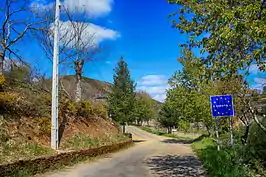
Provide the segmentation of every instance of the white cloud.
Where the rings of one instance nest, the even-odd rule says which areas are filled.
[[[253,64],[249,67],[249,71],[248,69],[249,73],[254,74],[259,74],[257,73],[261,71],[259,69],[257,65],[258,64]]]
[[[143,77],[142,77],[140,81],[139,80],[139,84],[144,85],[157,85],[166,84],[167,82],[167,78],[163,75],[147,75]]]
[[[48,9],[49,9],[53,8],[54,4],[55,3],[48,3],[44,0],[36,0],[34,1],[30,4],[30,8],[35,11],[38,12],[43,12],[47,10]]]
[[[67,43],[70,39],[73,41],[68,44],[69,49],[70,48],[73,47],[77,40],[77,37],[74,37],[73,39],[75,28],[82,29],[83,29],[83,31],[81,35],[82,42],[85,44],[89,44],[92,46],[90,47],[96,46],[100,43],[105,40],[114,40],[118,38],[120,36],[119,33],[113,30],[105,28],[102,27],[91,23],[78,22],[74,22],[74,26],[70,21],[61,21],[60,24],[60,32],[62,36],[64,36],[66,37],[61,40],[66,40],[61,42],[63,43]],[[51,28],[53,28],[53,24],[51,24]]]
[[[137,90],[140,90],[145,91],[150,94],[152,98],[158,101],[163,102],[165,101],[166,97],[166,90],[170,88],[170,87],[167,83],[167,77],[163,75],[145,75],[147,76],[143,76],[138,83],[140,86],[137,87]]]
[[[147,92],[153,96],[157,94],[161,94],[166,92],[166,88],[167,89],[170,87],[167,85],[161,85],[159,86],[142,86],[138,87],[137,91],[138,90],[142,90]]]
[[[261,85],[265,85],[266,83],[266,78],[254,78],[254,82]]]
[[[112,8],[113,0],[65,0],[61,2],[61,5],[70,11],[70,13],[84,13],[88,16],[86,17],[91,17],[95,18],[106,15],[111,12]],[[52,7],[54,3],[48,3],[44,0],[36,0],[31,3],[31,7],[35,8],[36,9],[43,10],[47,8],[51,8]]]
[[[65,0],[63,3],[65,7],[69,9],[71,12],[75,12],[76,10],[77,9],[84,10],[86,14],[92,17],[97,17],[105,15],[111,12],[112,8],[113,0]]]
[[[158,94],[153,97],[153,99],[154,99],[160,102],[164,102],[166,98],[166,94],[165,93],[163,94]]]

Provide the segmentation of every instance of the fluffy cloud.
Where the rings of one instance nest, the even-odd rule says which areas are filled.
[[[165,93],[163,94],[158,94],[153,97],[153,99],[154,99],[160,102],[164,102],[166,98],[166,94]]]
[[[266,78],[254,78],[254,82],[257,84],[264,85],[266,84]]]
[[[166,91],[169,87],[168,83],[167,85],[167,80],[166,76],[162,75],[145,75],[147,76],[143,76],[138,83],[140,85],[137,89],[137,90],[141,90],[145,91],[150,94],[152,98],[158,101],[163,102],[165,101],[166,95]]]
[[[69,10],[70,13],[84,13],[89,17],[95,18],[100,17],[106,15],[111,12],[112,8],[113,0],[65,0],[61,2],[61,4],[62,6]],[[54,3],[47,3],[47,1],[43,0],[36,0],[31,3],[31,7],[35,9],[42,10],[44,10],[48,8],[52,8]]]
[[[249,68],[249,71],[248,69],[249,73],[254,74],[258,74],[259,71],[260,73],[260,71],[257,65],[256,64],[252,64]]]
[[[163,75],[147,75],[143,77],[142,77],[140,81],[139,80],[139,84],[144,85],[157,85],[166,84],[167,82],[167,78]]]
[[[91,17],[97,17],[105,15],[109,13],[112,9],[113,0],[64,0],[63,4],[70,12],[74,12],[78,9],[82,11],[86,11],[84,12]]]
[[[61,21],[60,24],[60,34],[66,37],[62,38],[63,41],[64,39],[66,40],[61,42],[63,43],[67,43],[71,38],[72,42],[69,43],[68,46],[70,48],[75,45],[77,41],[77,37],[72,37],[76,35],[74,35],[75,28],[82,29],[81,39],[84,44],[89,44],[92,46],[90,47],[96,46],[101,42],[105,40],[114,40],[118,38],[119,36],[118,32],[117,32],[113,30],[104,28],[100,26],[90,23],[78,22],[74,22],[74,26],[70,21]],[[51,24],[51,28],[53,28],[53,24]]]
[[[167,85],[161,85],[159,86],[142,86],[138,87],[138,91],[139,90],[147,91],[149,94],[154,95],[158,94],[162,94],[166,92],[166,88],[167,89],[170,87]]]

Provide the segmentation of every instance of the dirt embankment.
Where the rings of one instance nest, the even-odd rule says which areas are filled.
[[[119,130],[117,126],[111,120],[98,117],[85,118],[81,117],[67,117],[60,120],[59,123],[59,137],[61,142],[67,139],[72,137],[73,135],[81,133],[86,134],[91,138],[96,138],[106,136],[111,136],[119,134]],[[30,141],[33,141],[48,147],[50,144],[50,139],[51,121],[49,117],[35,118],[23,118],[18,120],[2,121],[1,129],[4,129],[7,137],[7,139],[16,138],[24,138]]]

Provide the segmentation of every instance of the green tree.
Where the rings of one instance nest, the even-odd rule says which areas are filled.
[[[113,77],[113,84],[111,87],[111,92],[108,97],[109,112],[110,112],[112,118],[119,123],[123,125],[123,133],[125,133],[125,127],[126,123],[130,123],[134,121],[134,116],[135,94],[135,89],[136,85],[132,79],[131,80],[129,69],[128,71],[127,63],[123,60],[125,59],[121,58],[117,65],[118,66],[114,69],[115,73]]]
[[[266,39],[266,0],[200,0],[169,0],[169,3],[180,5],[177,12],[172,15],[173,19],[173,27],[179,29],[180,31],[189,35],[188,42],[182,45],[201,49],[201,53],[207,54],[202,59],[210,74],[214,74],[220,76],[230,76],[235,74],[240,69],[245,70],[252,64],[256,64],[261,70],[265,70],[265,65],[266,49],[265,45]]]
[[[138,123],[138,125],[141,125],[145,120],[149,125],[149,121],[152,119],[155,119],[156,113],[155,100],[152,99],[149,94],[143,91],[140,91],[136,99],[135,106],[135,116]]]
[[[168,104],[174,115],[177,120],[176,123],[177,127],[181,130],[186,131],[190,128],[189,124],[192,123],[200,124],[204,124],[209,132],[211,128],[212,124],[212,118],[210,113],[210,109],[209,96],[213,94],[214,86],[212,81],[207,82],[204,78],[205,68],[198,57],[197,59],[192,53],[190,49],[184,48],[182,52],[184,54],[177,60],[183,65],[183,69],[177,72],[170,78],[169,83],[172,88],[168,90],[167,95],[166,104]]]
[[[263,92],[261,93],[265,94],[266,92],[266,86],[263,86]]]
[[[173,95],[169,92],[171,91],[168,91],[166,100],[163,104],[159,114],[158,121],[162,126],[167,128],[168,129],[168,133],[171,133],[172,127],[177,126],[179,122],[182,117],[181,116],[182,113],[178,110],[180,109],[176,109],[176,107],[175,103],[171,97]]]

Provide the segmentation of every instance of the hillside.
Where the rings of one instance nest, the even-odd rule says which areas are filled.
[[[4,76],[0,76],[0,163],[6,163],[22,159],[33,158],[37,156],[58,153],[50,149],[51,116],[51,94],[50,90],[42,86],[48,86],[51,80],[42,81],[31,83],[27,74],[23,75],[22,69],[15,74],[11,72]],[[118,127],[113,121],[108,118],[106,106],[99,102],[93,102],[89,100],[76,103],[61,94],[59,108],[59,129],[60,151],[92,147],[96,147],[101,145],[113,143],[125,139],[125,137],[121,135]],[[92,98],[94,94],[101,93],[106,93],[109,84],[103,82],[85,78],[83,83],[85,87],[84,94],[87,98]],[[74,90],[74,77],[66,76],[63,81],[69,91],[73,94]]]
[[[91,99],[95,100],[96,99],[105,99],[110,91],[111,83],[106,82],[94,79],[85,77],[83,77],[82,80],[82,90],[82,94],[83,100],[87,100]],[[63,84],[63,89],[67,90],[66,91],[71,97],[73,99],[75,98],[75,94],[76,86],[75,84],[76,80],[74,75],[70,75],[66,76],[62,76],[60,85],[62,87]],[[51,88],[51,80],[49,79],[45,87],[50,90]],[[162,103],[155,100],[154,100],[156,103],[160,105]],[[138,94],[137,92],[137,96],[140,96],[139,92]]]
[[[106,82],[89,78],[85,77],[83,77],[82,80],[82,96],[83,100],[94,99],[99,99],[107,96],[108,92],[110,92],[110,89],[111,83]],[[73,100],[75,98],[76,82],[76,80],[74,75],[67,75],[69,76],[65,76],[61,77],[60,82],[60,87],[68,93]],[[45,89],[50,91],[51,89],[51,79],[46,79],[46,80],[43,86]]]

